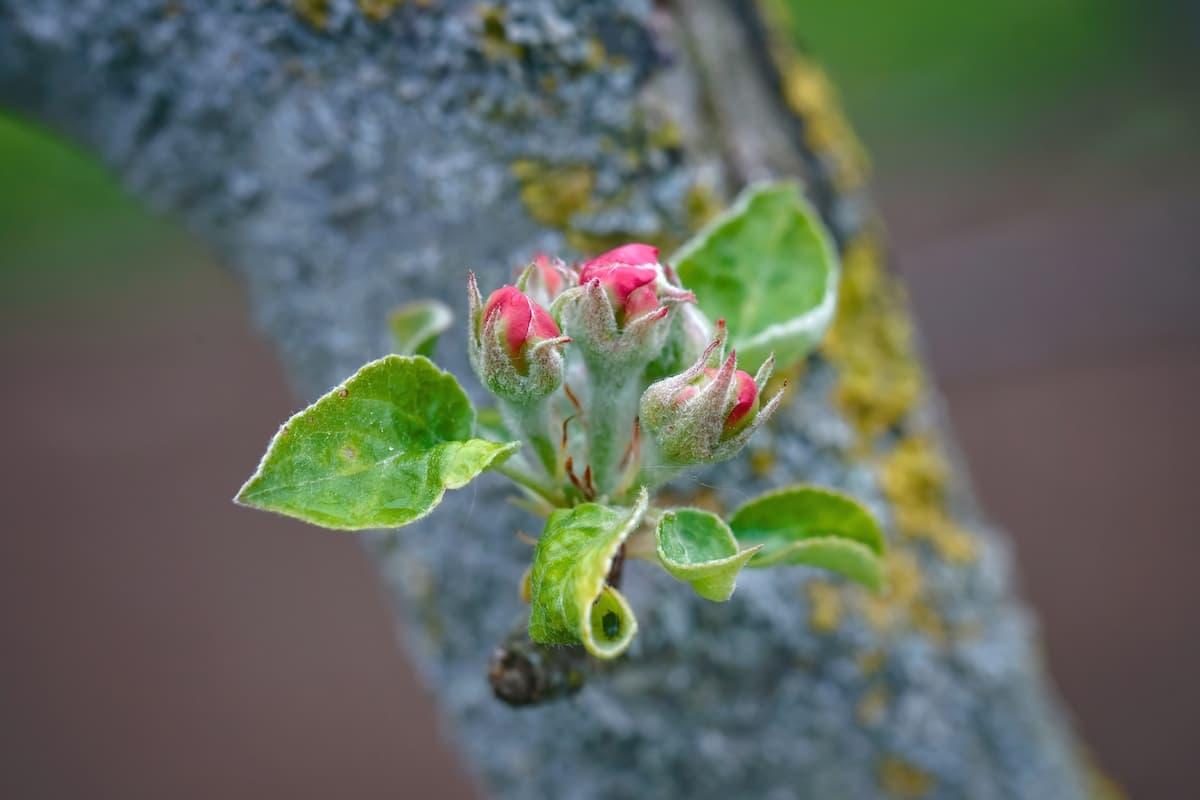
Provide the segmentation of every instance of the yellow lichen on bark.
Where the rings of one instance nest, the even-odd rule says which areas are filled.
[[[809,618],[810,626],[816,631],[823,633],[829,633],[837,629],[841,621],[843,610],[843,601],[841,591],[838,586],[822,580],[811,580],[806,585],[810,608]]]
[[[866,185],[870,172],[870,158],[844,115],[836,90],[824,71],[816,62],[799,52],[786,32],[792,30],[789,5],[782,2],[759,2],[761,11],[770,24],[768,30],[775,33],[769,36],[769,53],[781,80],[784,99],[793,112],[802,119],[805,144],[831,168],[833,184],[838,190],[848,192]]]
[[[328,24],[330,8],[329,0],[293,0],[292,6],[293,10],[303,21],[316,30],[325,30]]]
[[[390,16],[395,9],[404,3],[404,0],[357,0],[357,4],[362,14],[370,20],[374,22],[381,22]]]
[[[923,797],[933,789],[935,784],[933,777],[913,764],[895,756],[886,756],[881,760],[878,770],[878,778],[880,786],[885,792],[894,797],[910,799]]]
[[[856,709],[856,717],[864,727],[875,727],[883,720],[890,697],[886,689],[878,684],[867,689],[860,699]]]
[[[912,411],[920,397],[923,385],[921,369],[914,350],[911,324],[903,289],[884,269],[882,250],[874,235],[863,235],[848,244],[843,252],[837,316],[822,346],[823,355],[838,369],[839,377],[833,393],[833,401],[855,428],[865,450],[879,436],[901,421]]]
[[[532,218],[541,223],[560,230],[566,228],[574,215],[589,206],[595,181],[595,171],[587,164],[565,165],[553,165],[533,159],[520,159],[512,163],[511,170],[520,185],[520,198]]]
[[[592,37],[587,40],[586,49],[585,66],[591,70],[598,70],[603,66],[607,58],[607,51],[602,41],[596,37]]]
[[[694,230],[698,230],[719,214],[724,205],[715,191],[709,184],[696,182],[688,189],[685,199],[685,207],[688,225]]]
[[[946,486],[949,479],[949,468],[934,442],[929,437],[913,436],[903,439],[884,459],[879,473],[882,490],[892,505],[897,528],[904,536],[929,542],[941,558],[953,563],[969,563],[977,557],[977,548],[974,538],[951,519],[946,510]]]
[[[884,666],[886,659],[884,652],[880,650],[872,650],[861,653],[858,657],[858,665],[864,676],[872,676],[878,673]]]
[[[767,476],[775,466],[776,460],[775,453],[769,447],[755,447],[751,445],[748,449],[750,465],[751,470],[754,475],[761,478]]]
[[[480,46],[485,58],[491,61],[520,58],[524,55],[524,49],[518,44],[508,39],[506,16],[507,12],[503,6],[483,3],[476,6],[476,13],[480,21]]]
[[[880,633],[896,633],[915,629],[937,644],[946,639],[946,627],[935,607],[926,596],[924,578],[919,560],[911,550],[894,543],[885,557],[887,588],[883,593],[856,592],[858,610],[870,626]]]
[[[848,244],[844,251],[837,318],[822,348],[826,357],[839,373],[831,398],[857,432],[860,458],[873,453],[881,436],[900,427],[920,401],[924,388],[923,372],[917,356],[905,294],[898,281],[884,270],[882,252],[875,234],[864,234]],[[946,510],[946,488],[949,469],[931,439],[918,435],[906,435],[882,458],[878,475],[886,497],[891,503],[897,530],[907,537],[928,541],[943,560],[958,564],[970,563],[978,556],[974,538],[954,522]]]
[[[825,73],[808,59],[793,53],[790,58],[782,57],[787,63],[783,72],[784,94],[789,106],[804,117],[804,136],[809,146],[819,154],[823,154],[834,164],[833,179],[837,188],[848,192],[866,184],[870,171],[869,158],[840,110],[835,91]]]

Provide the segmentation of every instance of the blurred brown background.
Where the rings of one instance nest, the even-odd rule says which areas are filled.
[[[273,355],[251,328],[237,287],[198,246],[166,223],[147,219],[86,159],[17,120],[0,118],[0,410],[7,446],[0,470],[3,529],[0,548],[0,798],[277,798],[470,797],[470,786],[441,742],[431,706],[393,642],[392,619],[356,539],[233,508],[228,501],[275,427],[295,407]],[[997,7],[919,0],[899,19],[883,1],[833,4],[795,2],[797,25],[829,66],[876,161],[880,197],[940,383],[986,507],[1016,540],[1026,593],[1040,613],[1053,675],[1101,764],[1136,797],[1186,797],[1200,705],[1197,564],[1200,560],[1196,455],[1200,440],[1200,156],[1200,111],[1194,103],[1199,16],[1190,4],[1019,0]]]

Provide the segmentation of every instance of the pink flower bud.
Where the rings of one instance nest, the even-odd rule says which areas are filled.
[[[560,349],[571,340],[563,335],[552,316],[540,305],[514,286],[505,286],[493,292],[484,304],[472,273],[469,277],[470,326],[469,353],[472,365],[483,384],[498,397],[519,404],[526,404],[545,397],[555,391],[562,382],[563,360]]]
[[[534,259],[534,266],[539,280],[549,295],[555,296],[563,290],[565,283],[563,275],[550,257],[542,253],[538,253]]]
[[[580,270],[580,284],[587,284],[598,280],[608,297],[619,324],[641,315],[634,313],[640,310],[641,314],[658,307],[658,298],[653,286],[659,274],[653,267],[642,267],[613,263],[596,265],[590,262]]]
[[[734,370],[730,393],[733,397],[733,402],[725,416],[722,431],[722,439],[727,438],[739,432],[750,422],[758,409],[759,391],[753,377],[743,370]],[[681,389],[675,397],[674,402],[676,406],[682,406],[698,394],[718,378],[720,371],[715,368],[706,368],[701,376]]]
[[[745,371],[737,370],[734,376],[736,390],[736,399],[725,420],[724,429],[727,436],[739,431],[749,423],[758,408],[758,390],[754,378]]]
[[[646,244],[632,243],[616,248],[587,261],[580,267],[579,281],[582,286],[597,280],[608,296],[616,322],[621,326],[661,307],[666,303],[694,302],[694,296],[673,285],[665,278],[665,271],[658,261],[659,249]]]
[[[570,272],[561,260],[539,252],[522,273],[516,285],[536,302],[548,307],[573,283],[574,273]]]
[[[777,395],[760,410],[759,394],[770,374],[774,359],[769,358],[755,378],[736,368],[736,354],[730,353],[718,368],[708,367],[710,357],[719,357],[727,334],[724,324],[720,320],[714,339],[691,367],[679,374],[653,383],[644,391],[640,404],[640,417],[643,427],[651,433],[665,458],[670,462],[681,465],[718,462],[737,453],[756,429],[766,422],[778,407],[781,395]]]
[[[484,335],[501,334],[509,354],[520,372],[525,373],[525,356],[527,348],[545,340],[562,336],[558,326],[547,311],[513,286],[507,285],[491,293],[484,307],[482,322]]]
[[[644,285],[630,293],[624,304],[623,311],[623,319],[628,320],[635,319],[660,307],[661,303],[653,285]]]
[[[648,364],[660,355],[674,325],[669,317],[672,306],[695,302],[695,296],[668,279],[666,270],[658,261],[658,249],[644,244],[628,244],[591,259],[579,266],[577,287],[567,289],[562,296],[566,301],[555,307],[564,328],[576,344],[588,364],[603,371],[633,374],[644,370]]]
[[[583,265],[582,269],[617,264],[632,266],[657,265],[659,258],[659,249],[650,245],[635,243],[629,243],[606,252],[588,261]]]

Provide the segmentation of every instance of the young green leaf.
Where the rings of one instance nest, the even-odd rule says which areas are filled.
[[[613,508],[594,503],[585,503],[570,509],[560,509],[551,514],[536,548],[530,580],[532,602],[529,630],[531,640],[544,644],[583,644],[587,651],[598,658],[612,659],[626,650],[637,631],[637,622],[624,597],[606,582],[614,558],[622,543],[640,524],[648,503],[647,493],[643,489],[633,508]]]
[[[715,515],[702,509],[683,508],[666,511],[662,516],[656,530],[657,554],[660,562],[666,571],[678,579],[690,583],[699,596],[721,603],[732,596],[739,571],[760,549],[761,545],[741,550],[728,525]]]
[[[401,526],[425,516],[439,503],[446,489],[460,488],[484,470],[503,461],[519,447],[518,442],[500,443],[473,438],[474,410],[455,378],[422,356],[406,357],[391,355],[365,365],[349,379],[288,420],[274,437],[256,471],[236,496],[237,503],[283,514],[328,528],[350,530]]]
[[[815,210],[804,200],[796,183],[760,183],[746,188],[731,208],[716,218],[677,252],[672,260],[684,285],[695,293],[700,308],[712,319],[725,318],[733,345],[745,369],[754,371],[772,351],[782,369],[804,358],[818,344],[834,316],[839,268],[836,252]]]
[[[438,337],[450,327],[453,321],[453,314],[449,307],[437,300],[423,300],[409,303],[394,310],[389,316],[388,322],[397,355],[418,355],[432,357]]]
[[[758,545],[762,548],[748,565],[754,567],[801,564],[824,568],[841,574],[874,590],[881,590],[884,584],[883,554],[885,546],[883,536],[874,518],[864,507],[846,495],[826,489],[803,486],[794,486],[766,493],[746,503],[733,513],[729,525],[742,547]]]

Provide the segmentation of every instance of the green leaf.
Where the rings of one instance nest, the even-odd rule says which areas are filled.
[[[715,515],[702,509],[683,508],[664,511],[656,530],[657,554],[660,562],[667,572],[678,579],[690,583],[699,596],[722,603],[732,595],[739,572],[762,546],[754,546],[742,551],[728,525]]]
[[[439,503],[446,489],[460,488],[484,470],[501,462],[519,448],[518,442],[499,443],[473,438],[474,410],[455,378],[422,356],[406,357],[391,355],[365,365],[349,379],[288,420],[275,435],[257,469],[235,498],[241,504],[286,515],[328,528],[348,530],[402,526],[425,516]]]
[[[614,557],[624,541],[640,524],[648,503],[647,492],[643,489],[633,508],[614,508],[594,503],[585,503],[570,509],[560,509],[551,514],[536,548],[530,580],[532,605],[528,632],[532,640],[544,644],[583,644],[589,653],[601,659],[614,658],[626,650],[637,631],[637,622],[624,597],[606,582]]]
[[[389,316],[388,322],[396,351],[399,355],[421,355],[431,358],[439,335],[449,328],[453,321],[452,311],[444,304],[435,300],[423,300],[409,303],[394,310]]]
[[[836,251],[815,210],[803,199],[798,184],[787,182],[753,184],[742,193],[733,206],[693,237],[672,259],[684,286],[694,291],[700,308],[712,319],[726,319],[732,347],[736,349],[744,368],[752,372],[774,351],[780,369],[803,359],[821,340],[835,313],[839,269]]]
[[[877,591],[884,587],[884,571],[882,557],[885,547],[883,534],[870,512],[852,498],[832,490],[803,486],[794,486],[763,494],[738,508],[730,519],[730,526],[741,546],[758,545],[762,548],[748,565],[754,567],[800,564],[824,568],[836,572]]]

